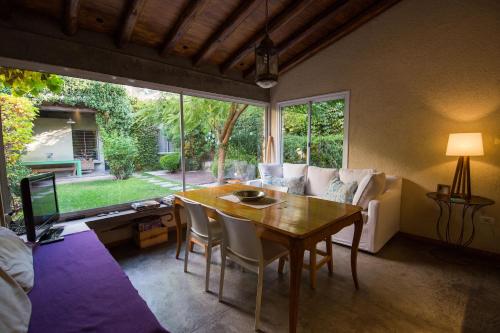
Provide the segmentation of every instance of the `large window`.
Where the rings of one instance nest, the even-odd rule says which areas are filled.
[[[333,168],[340,168],[347,165],[347,135],[348,93],[338,93],[293,101],[278,103],[281,116],[281,160],[286,163],[305,163],[315,166]]]
[[[240,182],[256,178],[257,164],[262,161],[264,136],[264,120],[265,108],[247,104],[190,96],[184,96],[184,147],[186,171],[186,183],[188,187],[199,185],[212,185],[227,182]]]
[[[75,215],[93,215],[100,211],[125,209],[132,202],[154,198],[160,198],[184,189],[188,190],[228,182],[240,182],[255,178],[257,173],[257,163],[262,160],[264,148],[265,107],[236,102],[205,98],[66,77],[61,77],[63,82],[61,90],[57,92],[46,91],[36,96],[14,96],[7,88],[0,92],[0,104],[3,127],[2,132],[5,149],[6,167],[12,210],[19,210],[21,206],[19,195],[19,180],[29,175],[46,172],[55,172],[59,205],[63,218]],[[17,218],[22,218],[22,211],[18,211]]]

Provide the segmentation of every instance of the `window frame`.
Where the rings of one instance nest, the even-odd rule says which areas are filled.
[[[310,165],[311,131],[312,107],[313,103],[317,103],[340,99],[344,99],[345,102],[344,107],[344,116],[343,133],[344,137],[343,144],[342,168],[348,168],[349,160],[349,124],[350,102],[350,90],[337,92],[296,99],[287,100],[276,103],[276,109],[278,113],[277,122],[277,133],[279,150],[277,153],[277,159],[281,165],[284,161],[283,119],[283,110],[285,107],[303,104],[307,104],[308,106],[307,142],[307,157],[306,164]]]

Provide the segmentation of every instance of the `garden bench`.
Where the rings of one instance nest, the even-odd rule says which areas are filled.
[[[31,168],[34,173],[50,172],[67,171],[72,171],[72,175],[82,176],[82,166],[81,161],[77,159],[78,160],[63,160],[59,161],[55,160],[47,161],[27,161],[22,163],[23,165]]]

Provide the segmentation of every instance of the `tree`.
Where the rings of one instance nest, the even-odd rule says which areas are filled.
[[[27,95],[36,96],[46,89],[55,92],[59,92],[63,84],[62,79],[58,75],[36,72],[25,70],[0,67],[0,90],[5,89],[9,90],[13,96],[25,96]]]
[[[218,137],[218,174],[217,179],[219,184],[222,184],[224,181],[224,166],[226,154],[227,149],[230,138],[236,122],[242,113],[247,109],[248,105],[244,105],[233,103],[231,103],[230,107],[229,112],[226,118],[223,126],[217,129]]]
[[[237,121],[241,115],[248,107],[248,105],[195,97],[187,96],[184,99],[184,113],[185,143],[189,142],[188,138],[192,136],[197,136],[200,131],[206,134],[206,139],[210,145],[211,133],[215,138],[214,144],[217,157],[217,178],[219,183],[223,183],[224,179],[224,165],[228,146],[231,135]],[[138,120],[147,121],[155,121],[159,124],[163,124],[168,131],[171,139],[175,141],[179,141],[180,133],[179,121],[180,117],[179,96],[172,94],[164,94],[158,101],[150,104],[149,107],[142,108],[140,113],[136,116]]]
[[[5,94],[0,94],[0,112],[2,123],[2,131],[4,150],[4,155],[6,160],[7,178],[11,192],[14,198],[14,206],[18,205],[14,197],[20,195],[20,188],[19,183],[22,178],[29,176],[30,170],[20,163],[21,156],[25,152],[27,144],[31,143],[32,137],[33,121],[38,114],[38,110],[33,105],[29,99],[21,97],[16,97]]]

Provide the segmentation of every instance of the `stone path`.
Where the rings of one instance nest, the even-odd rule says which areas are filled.
[[[170,190],[175,191],[179,191],[183,189],[181,184],[170,182],[151,176],[141,174],[139,175],[134,175],[134,177],[148,182],[154,185],[161,186],[159,187],[167,188]],[[188,185],[186,185],[186,190],[194,188],[192,186]]]

